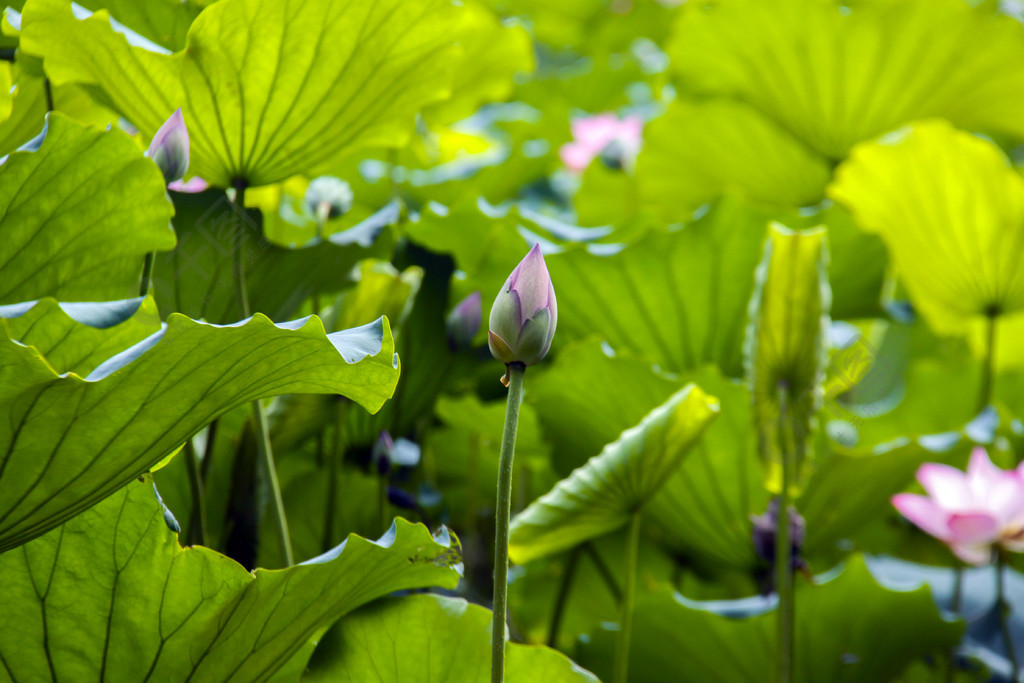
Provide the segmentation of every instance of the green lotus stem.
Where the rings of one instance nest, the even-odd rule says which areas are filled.
[[[199,470],[197,453],[191,439],[185,441],[184,456],[188,472],[191,494],[193,504],[186,536],[190,544],[196,544],[208,546],[207,518],[204,486]]]
[[[622,603],[622,592],[615,580],[614,576],[591,542],[583,543],[583,548],[594,564],[603,581],[608,589],[617,605]]]
[[[639,509],[631,512],[626,553],[625,578],[625,585],[621,607],[620,631],[617,642],[613,680],[616,683],[624,683],[628,680],[629,662],[629,654],[636,587],[637,567],[639,550],[641,515]]]
[[[547,646],[551,648],[556,648],[559,629],[564,612],[576,573],[580,557],[584,548],[580,545],[576,545],[571,551],[562,578],[552,615],[548,633]]]
[[[776,585],[778,597],[777,622],[778,679],[780,683],[790,683],[792,677],[794,652],[795,606],[789,516],[791,487],[793,474],[793,455],[788,436],[791,417],[788,412],[788,387],[781,383],[778,389],[779,418],[778,433],[782,477],[775,540],[775,563]]]
[[[209,474],[210,467],[212,463],[218,429],[219,419],[215,419],[207,426],[205,441],[203,458],[200,467],[200,473],[203,484],[207,481]]]
[[[145,257],[144,262],[144,267],[141,278],[140,285],[139,296],[144,297],[148,294],[152,286],[152,275],[155,258],[155,252],[148,252]]]
[[[985,353],[983,361],[979,400],[977,412],[981,412],[991,401],[994,382],[994,373],[996,342],[997,322],[999,315],[997,311],[989,311],[986,316],[986,338]]]
[[[46,102],[47,112],[51,112],[55,109],[52,89],[52,85],[49,78],[44,78],[43,85]]]
[[[337,481],[339,466],[343,459],[345,446],[345,426],[347,422],[348,410],[348,401],[343,398],[339,398],[335,407],[335,419],[336,423],[334,448],[326,455],[328,474],[327,494],[325,506],[324,532],[322,542],[322,549],[325,553],[336,545],[334,538],[334,527],[337,505]]]
[[[1009,602],[1005,599],[1004,588],[1004,576],[1007,564],[1006,551],[1002,547],[998,547],[996,561],[996,596],[1000,627],[1004,644],[1011,667],[1011,681],[1019,681],[1019,668],[1009,624],[1009,620],[1011,611]]]
[[[257,433],[257,447],[272,495],[282,557],[289,568],[294,563],[289,530],[279,481],[277,476],[265,407],[259,399],[252,402],[253,416]],[[244,221],[239,224],[235,233],[233,254],[236,297],[244,319],[251,316],[246,288],[244,263],[242,252],[245,236]],[[246,184],[244,180],[235,180],[234,185],[235,192],[232,202],[239,216],[244,216],[244,199]]]
[[[386,533],[390,527],[388,516],[389,507],[388,502],[388,477],[381,475],[378,482],[378,508],[379,526],[382,534]]]
[[[523,383],[526,366],[521,361],[508,364],[508,395],[502,445],[500,454],[496,511],[492,638],[492,653],[491,676],[492,683],[502,683],[504,678],[506,617],[507,613],[507,580],[509,527],[511,508],[511,495],[514,454],[520,410],[523,397]]]

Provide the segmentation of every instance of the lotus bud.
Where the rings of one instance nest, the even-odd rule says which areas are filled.
[[[154,136],[146,155],[155,162],[162,172],[167,184],[183,179],[189,165],[189,137],[180,107],[170,117],[160,128]]]
[[[401,509],[405,509],[415,511],[419,509],[416,498],[410,493],[394,486],[389,486],[387,492],[388,502],[392,505]]]
[[[449,347],[454,351],[469,349],[482,321],[482,310],[481,295],[480,291],[475,291],[455,306],[446,318],[446,331]]]
[[[318,222],[323,223],[328,219],[342,216],[351,209],[354,198],[353,191],[348,183],[334,176],[321,176],[312,180],[307,188],[304,200],[306,208],[310,215],[315,216]]]
[[[493,356],[507,365],[518,363],[525,365],[535,364],[545,357],[550,347],[557,323],[557,306],[553,286],[539,245],[535,245],[509,276],[496,298],[490,313],[488,343]]]
[[[390,471],[395,448],[394,442],[389,432],[384,429],[380,434],[373,448],[371,458],[373,463],[376,467],[378,474],[383,477],[388,475]]]
[[[779,500],[773,498],[764,514],[750,517],[753,524],[752,539],[756,555],[769,563],[774,563],[776,538],[779,515]],[[789,508],[789,534],[792,565],[794,569],[802,569],[805,565],[800,556],[806,533],[804,520],[793,507]]]

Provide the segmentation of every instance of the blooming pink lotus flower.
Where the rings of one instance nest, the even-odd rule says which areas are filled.
[[[991,561],[993,545],[997,544],[1008,550],[1019,552],[1024,550],[1024,464],[1016,470],[1003,470],[993,465],[984,448],[976,447],[972,453],[966,473],[943,464],[927,463],[919,468],[916,476],[928,496],[905,493],[894,496],[891,501],[900,513],[923,530],[947,544],[958,557],[969,564],[980,565]]]
[[[511,273],[496,298],[490,313],[488,343],[493,356],[507,365],[517,362],[529,365],[539,362],[548,353],[557,323],[557,306],[553,286],[539,245],[535,245]]]
[[[572,121],[571,126],[573,141],[560,147],[560,157],[567,168],[576,173],[582,173],[596,157],[607,152],[614,156],[623,167],[631,167],[641,147],[643,122],[639,116],[629,115],[620,120],[615,113],[603,113],[595,116],[578,118]]]
[[[186,182],[182,181],[189,167],[189,137],[181,110],[179,107],[159,129],[153,138],[146,155],[155,162],[163,174],[169,189],[179,192],[195,193],[204,191],[209,186],[203,178],[195,177]]]

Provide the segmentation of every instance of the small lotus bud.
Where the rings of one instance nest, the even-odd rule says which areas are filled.
[[[321,176],[312,180],[306,190],[304,201],[309,214],[316,217],[319,222],[323,223],[328,219],[342,216],[351,209],[354,198],[353,191],[348,183],[334,176]]]
[[[762,559],[770,563],[774,563],[775,553],[776,533],[778,528],[779,506],[779,499],[772,499],[765,513],[757,516],[751,515],[750,519],[753,524],[752,539],[756,554]],[[805,565],[800,556],[805,537],[805,521],[794,508],[789,507],[789,536],[793,569],[802,569]]]
[[[488,343],[493,356],[507,365],[517,362],[527,365],[535,364],[544,358],[550,347],[557,323],[557,306],[553,286],[539,245],[535,245],[508,278],[497,296],[490,312]]]
[[[393,486],[389,486],[387,492],[389,503],[394,506],[400,508],[414,511],[418,509],[418,504],[415,496],[399,488]]]
[[[446,331],[449,347],[454,351],[464,350],[470,347],[473,339],[480,327],[482,319],[481,293],[477,291],[471,294],[454,307],[446,319]]]
[[[384,429],[380,434],[373,448],[371,458],[380,476],[386,476],[390,473],[395,447],[394,442],[389,432]]]
[[[146,155],[155,162],[162,172],[166,183],[182,180],[189,166],[189,138],[181,110],[179,107],[160,128],[154,136]]]

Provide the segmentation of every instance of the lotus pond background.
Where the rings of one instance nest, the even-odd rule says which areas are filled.
[[[641,515],[629,681],[765,681],[778,669],[769,505],[782,490],[780,460],[790,446],[804,454],[785,491],[798,512],[793,681],[1007,681],[1024,654],[1024,555],[1009,553],[999,601],[993,564],[965,568],[949,549],[899,516],[891,496],[921,490],[913,475],[924,462],[964,468],[977,444],[1005,471],[1024,459],[1024,178],[1024,7],[1008,0],[548,0],[216,0],[8,0],[0,40],[0,347],[0,680],[488,681],[495,490],[506,393],[487,347],[487,313],[504,280],[532,246],[540,243],[558,300],[558,326],[548,358],[527,370],[514,477],[507,672],[508,681],[611,681],[632,513]],[[160,126],[180,107],[191,140],[188,193],[171,189],[146,149]]]

